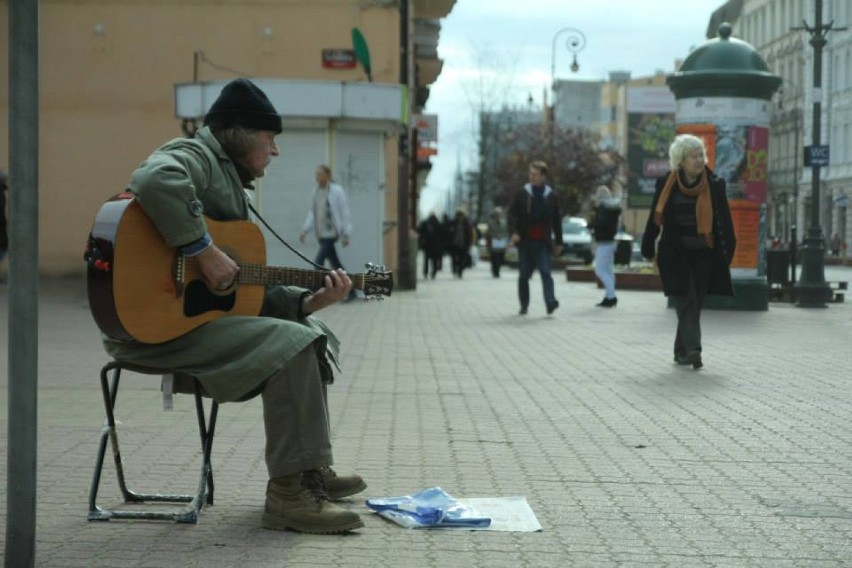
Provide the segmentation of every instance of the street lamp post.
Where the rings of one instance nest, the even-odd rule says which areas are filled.
[[[571,71],[575,73],[579,70],[579,65],[577,61],[577,54],[585,47],[586,41],[585,35],[579,30],[575,28],[568,27],[558,30],[554,35],[552,41],[551,66],[551,87],[553,87],[555,79],[555,59],[556,43],[559,36],[566,33],[569,34],[567,38],[565,46],[568,51],[572,53],[572,58]]]
[[[802,113],[797,102],[794,111],[794,155],[793,178],[793,192],[791,213],[792,221],[790,228],[791,274],[791,282],[795,287],[796,281],[796,274],[798,243],[798,236],[797,232],[798,220],[799,196],[799,143],[800,125],[802,118]]]
[[[797,307],[826,307],[826,302],[831,296],[831,287],[825,282],[824,271],[825,241],[820,223],[820,164],[818,160],[811,159],[812,173],[811,220],[802,250],[802,272],[800,282],[796,285],[797,293]],[[828,43],[825,37],[831,29],[841,30],[846,28],[833,28],[833,22],[824,25],[822,21],[823,0],[815,0],[815,23],[810,27],[805,21],[803,26],[792,28],[796,30],[805,29],[811,36],[809,43],[813,48],[814,69],[813,74],[813,89],[812,148],[816,149],[821,145],[822,59],[824,46]]]
[[[586,39],[584,34],[580,30],[571,27],[567,27],[559,30],[555,33],[552,40],[551,63],[551,87],[553,99],[548,110],[549,131],[550,137],[549,144],[552,156],[554,148],[555,122],[555,55],[557,43],[557,39],[563,34],[567,34],[565,45],[566,49],[572,53],[571,71],[575,73],[580,69],[577,59],[577,54],[586,46]]]

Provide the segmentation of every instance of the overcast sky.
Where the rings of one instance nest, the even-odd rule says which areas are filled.
[[[476,161],[475,114],[479,108],[495,108],[506,103],[525,107],[531,94],[536,108],[541,109],[544,90],[550,85],[552,63],[556,79],[606,80],[610,71],[621,70],[630,71],[633,77],[652,75],[657,69],[672,72],[675,60],[685,58],[693,48],[703,43],[712,12],[725,3],[721,0],[457,0],[450,14],[442,20],[438,49],[444,64],[439,78],[432,86],[425,112],[438,114],[439,152],[432,160],[433,166],[421,195],[420,207],[421,215],[435,208],[442,208],[457,169],[474,169]],[[571,73],[572,53],[566,45],[572,32],[559,32],[564,28],[576,28],[585,35],[585,45],[577,54],[579,73]],[[487,96],[479,94],[485,88]]]

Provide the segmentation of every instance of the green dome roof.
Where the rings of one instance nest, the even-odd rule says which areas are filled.
[[[768,100],[781,84],[781,78],[772,74],[760,54],[749,44],[739,39],[730,37],[732,30],[730,23],[723,23],[719,26],[718,37],[707,41],[689,54],[678,71],[668,76],[666,81],[677,99],[704,96],[725,96],[755,98]]]

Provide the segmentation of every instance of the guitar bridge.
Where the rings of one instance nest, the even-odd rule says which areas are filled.
[[[172,274],[175,292],[175,298],[183,297],[185,286],[186,257],[181,254],[176,254],[172,269]]]

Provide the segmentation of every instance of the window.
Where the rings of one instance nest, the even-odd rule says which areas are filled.
[[[840,54],[835,54],[833,58],[834,63],[832,67],[830,76],[828,78],[828,84],[829,92],[842,89],[844,85],[844,74],[842,68]]]
[[[767,41],[768,42],[769,38],[774,37],[776,34],[777,27],[776,14],[776,8],[775,4],[771,4],[769,8],[769,19]]]
[[[852,47],[847,47],[845,55],[845,63],[844,67],[845,77],[844,88],[848,89],[852,87],[852,68],[849,66],[852,65]]]

